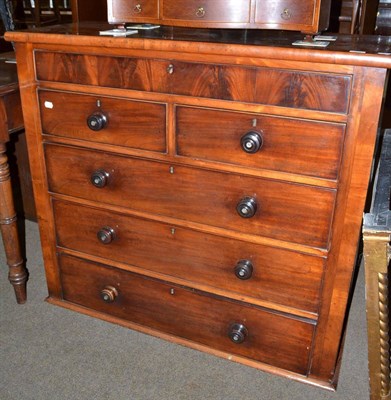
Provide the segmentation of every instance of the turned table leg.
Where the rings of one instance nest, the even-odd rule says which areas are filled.
[[[28,276],[24,261],[22,257],[18,233],[16,213],[13,200],[11,183],[5,143],[0,143],[0,228],[3,241],[8,267],[9,265],[9,280],[14,288],[17,302],[22,305],[26,300],[26,284]]]
[[[390,347],[389,343],[390,339],[389,328],[389,292],[388,275],[389,251],[390,233],[372,233],[364,232],[364,253],[366,284],[366,299],[368,334],[369,377],[370,381],[371,400],[391,400],[390,379]]]

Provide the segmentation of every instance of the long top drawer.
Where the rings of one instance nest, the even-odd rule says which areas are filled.
[[[41,80],[137,90],[235,101],[340,113],[347,113],[349,104],[351,81],[351,75],[325,73],[241,66],[197,63],[157,59],[122,57],[113,57],[79,54],[36,51],[35,55],[37,78]]]

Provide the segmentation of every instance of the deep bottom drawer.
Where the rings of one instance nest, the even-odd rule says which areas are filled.
[[[219,297],[213,297],[207,294],[106,266],[92,263],[62,254],[59,258],[64,299],[68,301],[166,333],[190,340],[219,350],[245,357],[305,375],[307,371],[314,325],[248,305]],[[235,343],[230,335],[239,341],[244,337],[243,343]],[[108,302],[102,299],[105,297],[113,302]]]

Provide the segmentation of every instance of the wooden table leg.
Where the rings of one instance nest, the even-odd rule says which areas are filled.
[[[368,330],[368,354],[369,362],[370,400],[391,400],[390,379],[390,347],[389,342],[390,338],[389,329],[389,300],[388,267],[390,252],[389,246],[390,238],[390,233],[370,233],[364,231],[364,257],[365,267],[367,320]]]
[[[9,279],[14,288],[17,302],[22,305],[26,300],[26,283],[28,278],[28,274],[21,252],[17,226],[17,219],[13,199],[11,182],[5,143],[0,143],[0,229],[3,240],[7,262],[9,269]]]

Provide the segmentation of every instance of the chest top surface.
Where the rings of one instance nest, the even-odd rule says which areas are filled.
[[[300,47],[292,43],[303,39],[303,34],[292,32],[240,29],[194,29],[162,26],[158,29],[150,30],[139,30],[136,34],[126,37],[101,36],[99,32],[113,28],[110,24],[93,22],[85,22],[78,24],[68,24],[45,27],[27,31],[13,32],[6,32],[5,37],[8,41],[19,42],[29,42],[39,44],[73,45],[82,46],[98,46],[101,52],[111,48],[165,51],[170,52],[202,55],[219,55],[242,57],[261,57],[265,59],[276,59],[288,61],[300,61],[316,63],[368,66],[386,68],[391,68],[391,37],[386,36],[340,35],[325,48],[310,46]]]

